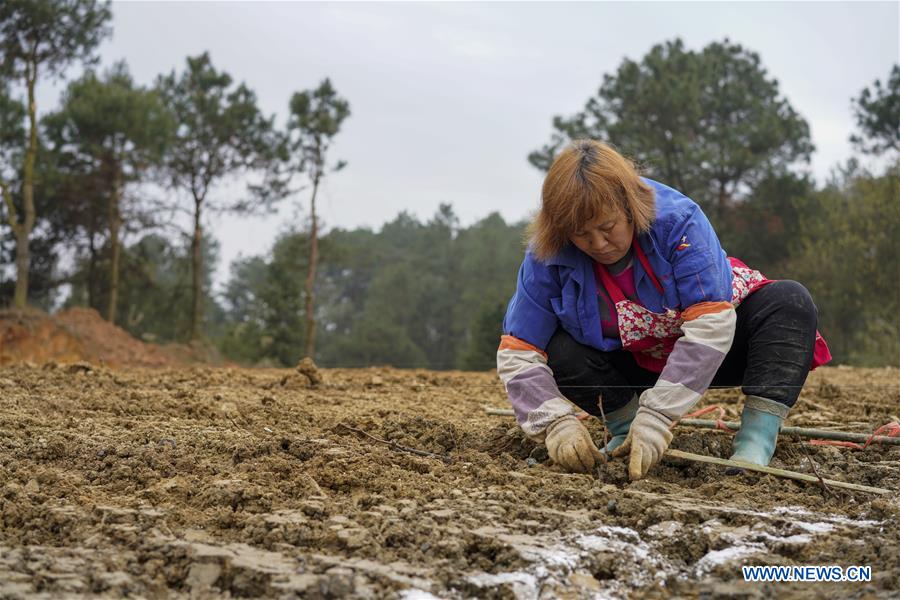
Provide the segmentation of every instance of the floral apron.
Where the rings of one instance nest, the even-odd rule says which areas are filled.
[[[604,265],[595,262],[594,268],[614,304],[618,319],[618,329],[623,348],[633,353],[638,365],[653,372],[661,373],[677,339],[683,336],[681,311],[667,309],[665,313],[655,313],[626,297]],[[732,287],[732,304],[736,307],[753,292],[774,281],[766,279],[759,271],[750,268],[737,258],[728,257],[733,272]],[[831,356],[825,341],[817,330],[814,354],[810,370],[830,361]],[[656,277],[642,249],[635,238],[633,242],[634,252],[658,292],[663,295],[663,289]]]

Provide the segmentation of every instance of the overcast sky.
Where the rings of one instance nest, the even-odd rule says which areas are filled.
[[[852,155],[848,137],[854,128],[850,99],[876,79],[885,79],[900,53],[898,2],[708,3],[409,3],[115,2],[112,37],[100,47],[101,67],[124,58],[138,83],[150,84],[159,73],[184,69],[185,57],[209,50],[214,64],[255,90],[265,113],[277,113],[282,125],[291,93],[313,87],[328,76],[353,111],[337,138],[332,156],[349,161],[346,169],[330,178],[321,193],[321,215],[328,227],[378,227],[404,209],[426,220],[441,203],[451,203],[465,226],[497,210],[509,221],[521,219],[537,207],[542,176],[526,162],[526,155],[550,139],[552,116],[577,112],[597,89],[605,73],[613,73],[624,57],[638,60],[655,44],[680,36],[692,50],[725,37],[759,53],[763,64],[796,110],[808,120],[816,149],[810,169],[821,182],[832,166]],[[209,222],[223,249],[217,279],[221,283],[233,258],[266,252],[279,231],[297,218],[297,206],[308,207],[308,193],[302,193],[271,218],[213,218]],[[43,86],[43,109],[58,103],[58,87]]]

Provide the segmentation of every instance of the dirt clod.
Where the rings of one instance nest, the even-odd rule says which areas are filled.
[[[311,357],[304,357],[298,364],[296,368],[297,372],[306,377],[312,387],[316,387],[323,383],[323,378],[321,373],[313,361]]]

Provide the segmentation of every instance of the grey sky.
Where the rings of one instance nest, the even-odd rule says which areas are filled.
[[[624,57],[640,59],[654,44],[680,36],[692,50],[726,37],[756,51],[793,106],[809,121],[817,150],[810,168],[820,181],[834,165],[852,155],[848,137],[854,127],[849,99],[877,78],[884,79],[900,53],[898,3],[465,3],[141,3],[114,3],[114,37],[100,48],[103,67],[125,58],[138,82],[150,84],[158,73],[183,69],[185,57],[209,50],[214,64],[255,89],[266,113],[278,113],[282,124],[290,95],[330,77],[340,94],[350,101],[352,113],[334,147],[333,157],[348,160],[349,166],[326,183],[320,211],[328,227],[379,226],[403,209],[427,219],[443,201],[451,203],[465,226],[495,210],[511,221],[523,218],[537,206],[541,175],[526,162],[526,155],[550,138],[552,115],[575,113],[598,87],[603,74],[613,72]],[[224,250],[217,279],[221,282],[233,257],[266,252],[279,230],[295,219],[297,202],[307,207],[308,193],[301,194],[275,216],[261,219],[215,218],[210,223]],[[48,104],[58,102],[55,90]]]

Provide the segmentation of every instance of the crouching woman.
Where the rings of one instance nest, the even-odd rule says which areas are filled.
[[[604,452],[627,457],[631,479],[641,479],[661,458],[672,439],[672,425],[691,409],[709,386],[741,386],[745,396],[739,433],[734,438],[732,459],[767,465],[773,456],[780,425],[796,401],[810,369],[831,360],[828,349],[817,330],[817,310],[806,288],[794,281],[771,281],[736,259],[727,257],[712,226],[697,204],[677,190],[640,176],[632,163],[610,147],[594,140],[579,140],[558,155],[544,179],[540,210],[529,228],[529,245],[518,274],[517,289],[507,308],[496,362],[520,427],[530,438],[545,442],[552,460],[568,471],[589,472]],[[600,451],[576,415],[582,411],[604,419],[613,440]]]

